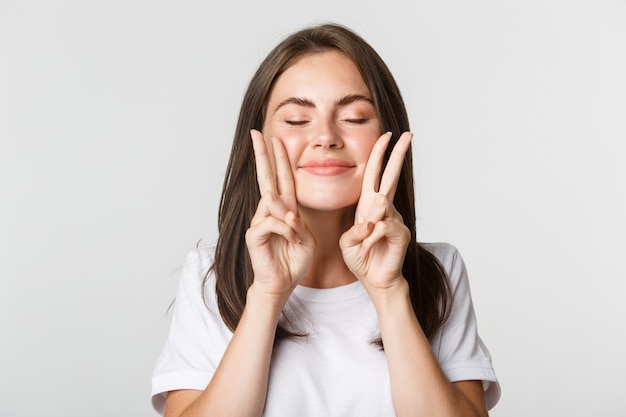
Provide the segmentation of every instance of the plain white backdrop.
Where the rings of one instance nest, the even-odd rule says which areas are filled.
[[[0,417],[77,416],[154,416],[149,397],[151,371],[164,341],[179,268],[187,251],[197,244],[214,242],[221,185],[242,94],[259,61],[284,35],[302,26],[331,20],[348,25],[367,39],[388,63],[403,92],[414,129],[420,241],[449,241],[459,248],[467,263],[481,335],[490,349],[503,392],[501,401],[490,414],[495,417],[625,417],[626,327],[626,184],[626,1],[615,0],[343,1],[300,2],[277,0],[261,2],[156,1],[0,0]]]

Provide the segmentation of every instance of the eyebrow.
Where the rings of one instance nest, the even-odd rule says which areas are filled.
[[[284,100],[275,107],[274,112],[275,113],[284,106],[290,104],[294,104],[300,106],[312,108],[316,107],[314,103],[310,100],[305,98],[299,97],[291,97]],[[358,94],[351,94],[343,97],[335,102],[335,106],[343,106],[359,101],[365,101],[373,105],[372,100],[368,97]]]

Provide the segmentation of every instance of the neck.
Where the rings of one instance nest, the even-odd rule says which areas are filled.
[[[310,271],[301,281],[301,285],[317,288],[329,288],[353,283],[356,279],[346,266],[339,245],[339,240],[342,234],[354,224],[354,206],[345,209],[330,211],[318,211],[300,207],[300,214],[314,235],[317,244],[312,267]]]

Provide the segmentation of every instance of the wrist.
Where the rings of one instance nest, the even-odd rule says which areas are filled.
[[[394,284],[384,288],[371,288],[367,290],[373,303],[377,311],[382,312],[389,310],[391,308],[396,308],[405,305],[411,306],[409,288],[408,283],[404,277],[400,277],[394,281]]]
[[[269,293],[263,290],[253,282],[247,291],[246,300],[246,308],[254,309],[256,311],[260,313],[264,312],[273,315],[277,318],[279,317],[291,293],[291,291],[278,294]]]

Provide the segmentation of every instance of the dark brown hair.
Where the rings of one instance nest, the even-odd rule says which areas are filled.
[[[400,134],[410,130],[408,116],[398,87],[389,69],[374,49],[357,34],[341,25],[333,24],[323,24],[301,30],[287,37],[272,50],[260,65],[250,82],[242,103],[222,192],[218,222],[219,235],[212,270],[215,274],[218,308],[225,323],[233,332],[241,317],[246,301],[246,293],[253,280],[253,272],[245,241],[245,235],[260,199],[250,129],[262,129],[267,104],[273,85],[278,76],[304,55],[336,50],[344,54],[355,63],[371,94],[380,122],[382,132],[390,131],[394,134],[385,157],[385,163]],[[404,161],[395,197],[394,204],[411,232],[411,236],[403,266],[403,274],[409,284],[411,301],[417,318],[427,337],[431,337],[447,318],[451,301],[451,294],[445,272],[436,258],[417,242],[412,157],[409,149]],[[295,334],[279,326],[276,339]]]

